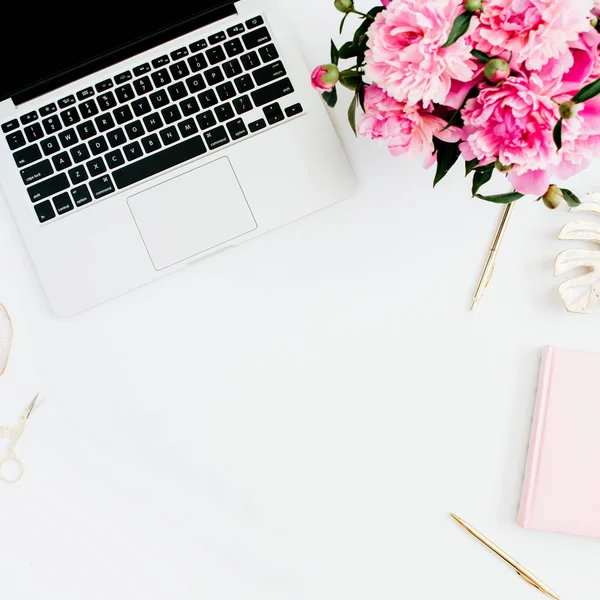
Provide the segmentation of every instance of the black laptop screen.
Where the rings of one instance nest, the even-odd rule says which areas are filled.
[[[12,96],[19,103],[102,68],[156,45],[156,34],[160,32],[159,43],[188,32],[204,24],[233,12],[233,0],[199,0],[191,3],[175,1],[130,4],[125,1],[88,5],[84,3],[30,3],[18,0],[8,8],[0,41],[2,64],[0,71],[0,101]],[[59,74],[58,81],[49,82]]]

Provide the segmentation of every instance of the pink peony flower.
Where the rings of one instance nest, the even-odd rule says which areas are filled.
[[[484,0],[479,26],[472,35],[476,48],[490,55],[499,56],[512,60],[512,64],[522,65],[531,70],[538,70],[545,66],[551,59],[558,59],[565,56],[570,42],[574,42],[579,38],[579,34],[590,29],[589,19],[593,0]]]
[[[384,7],[387,7],[389,4],[391,0],[381,0],[381,4],[382,3]],[[600,0],[596,0],[599,1],[600,3]]]
[[[472,80],[476,65],[470,53],[471,48],[465,36],[448,48],[443,48],[455,19],[464,10],[460,0],[398,0],[390,3],[385,11],[379,13],[369,30],[369,49],[366,54],[366,73],[373,81],[399,102],[415,105],[421,103],[428,109],[432,103],[444,104],[454,79],[463,82]]]
[[[335,86],[339,79],[340,74],[339,71],[335,65],[323,65],[315,68],[311,75],[311,84],[315,90],[323,92],[330,92]]]
[[[358,126],[358,134],[363,137],[368,137],[385,141],[393,155],[397,156],[407,154],[411,156],[418,155],[424,155],[426,169],[435,162],[433,138],[435,136],[444,141],[455,142],[460,140],[461,133],[459,128],[455,127],[446,128],[447,122],[441,118],[434,115],[430,109],[425,109],[418,105],[408,105],[398,102],[375,84],[367,87],[365,94],[365,106],[366,112]]]

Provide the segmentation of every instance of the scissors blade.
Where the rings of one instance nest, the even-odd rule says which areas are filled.
[[[32,413],[37,402],[39,397],[39,392],[34,398],[28,407],[25,412],[25,420],[28,420]]]

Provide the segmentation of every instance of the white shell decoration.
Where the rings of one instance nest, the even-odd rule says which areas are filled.
[[[555,276],[559,276],[578,268],[588,269],[588,273],[565,281],[559,288],[560,294],[569,312],[580,314],[590,314],[600,302],[600,250],[573,250],[565,250],[557,257],[555,265]],[[558,238],[562,240],[573,240],[594,242],[600,245],[600,224],[587,221],[574,221],[564,226]],[[574,212],[585,212],[600,215],[600,194],[589,194],[581,205],[570,210]]]
[[[0,377],[5,371],[8,363],[13,337],[13,332],[11,320],[4,306],[0,304]]]

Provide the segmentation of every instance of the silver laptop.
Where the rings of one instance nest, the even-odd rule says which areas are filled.
[[[104,3],[99,13],[74,15],[72,6],[17,4],[11,7],[11,36],[6,27],[0,42],[5,60],[0,86],[0,183],[29,250],[53,311],[60,316],[71,316],[184,267],[215,252],[240,243],[320,209],[353,194],[353,174],[318,95],[310,89],[307,67],[281,21],[263,10],[260,0],[205,0],[200,3],[149,4],[142,10],[114,2]]]

